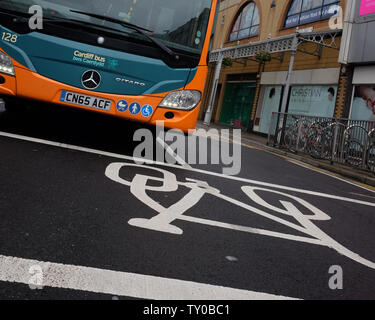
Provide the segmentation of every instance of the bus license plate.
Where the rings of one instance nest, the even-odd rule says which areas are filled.
[[[101,110],[109,111],[111,109],[112,101],[110,100],[98,98],[96,97],[79,94],[67,91],[63,91],[61,92],[60,101],[62,102],[83,106],[89,107]]]

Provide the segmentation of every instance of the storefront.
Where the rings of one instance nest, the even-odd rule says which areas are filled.
[[[288,113],[295,114],[300,114],[308,116],[327,117],[333,117],[335,105],[337,89],[337,85],[307,85],[303,86],[293,86],[291,90],[290,98],[289,103]]]
[[[218,22],[209,59],[211,71],[202,106],[201,118],[207,125],[212,122],[268,134],[272,113],[280,110],[303,114],[315,116],[332,117],[336,112],[337,102],[345,90],[339,89],[340,69],[338,58],[342,34],[341,21],[343,10],[346,6],[347,0],[282,0],[273,2],[237,0],[221,0]],[[228,78],[234,75],[255,74],[254,79],[240,83]],[[288,90],[288,95],[284,94]]]
[[[280,84],[276,86],[270,85],[268,86],[263,86],[261,90],[261,96],[260,101],[264,101],[262,102],[263,107],[258,111],[259,115],[256,119],[254,130],[263,133],[268,134],[271,121],[271,117],[273,112],[278,112],[281,104],[282,94],[283,88]]]
[[[256,74],[249,73],[247,74],[231,74],[227,76],[227,80],[225,84],[225,89],[220,111],[219,124],[244,129],[248,129],[249,121],[252,111],[254,101],[256,86]]]
[[[247,129],[252,109],[253,104],[256,85],[255,82],[227,82],[222,107],[219,123],[225,125],[232,126],[236,128],[240,128]]]
[[[333,117],[337,93],[339,74],[339,69],[335,68],[325,69],[305,70],[295,71],[292,82],[287,112],[294,114],[300,114],[308,116]],[[262,86],[258,105],[254,127],[254,131],[267,134],[269,130],[272,113],[280,111],[281,101],[283,90],[283,80],[286,76],[286,72],[270,72],[263,74],[261,82]]]
[[[354,71],[353,82],[353,96],[350,113],[350,118],[354,120],[364,120],[375,121],[375,66],[362,66],[360,67],[356,67]]]

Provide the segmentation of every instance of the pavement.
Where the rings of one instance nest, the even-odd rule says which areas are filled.
[[[375,194],[372,188],[332,174],[264,148],[245,136],[240,146],[241,170],[236,176],[223,175],[223,168],[229,166],[223,157],[218,163],[189,164],[176,157],[176,163],[157,162],[157,150],[169,150],[154,139],[155,152],[143,165],[135,161],[133,151],[140,144],[132,139],[139,126],[122,120],[72,109],[47,105],[47,109],[34,109],[19,113],[0,112],[0,299],[185,299],[253,300],[258,299],[375,299],[375,240],[373,231],[375,227]],[[201,152],[198,148],[185,153]]]

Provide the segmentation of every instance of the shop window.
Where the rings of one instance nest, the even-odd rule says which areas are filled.
[[[334,0],[293,0],[289,10],[284,24],[284,28],[289,28],[322,20],[328,19],[339,12],[340,1]]]
[[[274,112],[278,112],[281,104],[282,96],[283,89],[281,85],[276,85],[274,86],[262,86],[261,93],[261,98],[259,102],[261,107],[257,111],[257,118],[259,119],[259,123],[255,123],[254,131],[257,131],[261,133],[268,134],[270,130],[270,127],[275,125],[275,118],[271,117]]]
[[[238,15],[233,26],[229,37],[229,41],[234,41],[246,38],[257,36],[259,33],[259,27],[260,21],[259,10],[254,2],[249,2],[243,6]]]
[[[337,85],[325,86],[314,85],[310,86],[293,86],[291,90],[288,112],[291,114],[299,114],[309,116],[332,117],[334,113],[337,91]]]
[[[375,85],[363,85],[361,86],[356,86],[355,89],[351,112],[351,119],[356,120],[360,120],[375,121]]]

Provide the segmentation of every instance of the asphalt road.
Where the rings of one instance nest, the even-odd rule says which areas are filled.
[[[12,114],[0,110],[0,299],[131,299],[135,298],[172,299],[216,298],[223,299],[289,298],[308,299],[375,299],[375,194],[372,190],[344,181],[258,149],[242,146],[241,174],[233,177],[222,176],[222,165],[172,165],[154,164],[136,165],[132,158],[134,149],[140,142],[133,142],[132,136],[139,126],[121,120],[69,109],[49,108]],[[331,266],[339,266],[342,270],[343,288],[334,290],[329,287]],[[32,290],[30,284],[41,284],[42,289]]]

